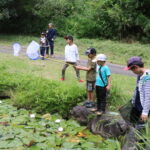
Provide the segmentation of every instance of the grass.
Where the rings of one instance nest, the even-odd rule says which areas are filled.
[[[38,77],[47,79],[51,81],[51,80],[60,81],[61,75],[61,71],[63,64],[58,62],[56,62],[49,60],[41,61],[43,60],[30,60],[26,57],[14,57],[14,56],[1,53],[0,58],[0,64],[5,66],[7,72],[12,73],[10,74],[17,73],[18,73],[26,75],[31,75],[34,79],[34,77]],[[112,77],[112,87],[110,96],[108,101],[109,105],[109,109],[116,111],[116,107],[118,107],[123,104],[128,100],[131,99],[135,85],[135,78],[121,75],[117,75],[113,74]],[[63,82],[69,84],[73,84],[77,85],[83,89],[85,90],[85,82],[83,83],[79,83],[76,78],[75,72],[72,67],[69,67],[67,71],[66,72],[66,80]],[[81,71],[81,78],[84,79],[85,79],[85,72],[83,71]]]
[[[140,56],[142,57],[147,67],[150,63],[149,54],[150,56],[150,44],[141,44],[138,42],[133,43],[129,44],[130,43],[125,43],[117,41],[106,40],[92,39],[79,39],[75,38],[74,42],[78,45],[81,58],[86,58],[84,55],[85,50],[90,47],[92,47],[96,48],[97,52],[106,54],[108,57],[108,61],[117,64],[123,64],[125,65],[128,58],[135,55]],[[22,44],[27,46],[32,40],[39,42],[39,37],[32,36],[16,35],[0,35],[0,43],[2,43],[4,45],[11,46],[13,42],[18,42]],[[60,54],[64,54],[64,48],[66,43],[64,39],[61,37],[57,37],[55,45],[55,52]]]
[[[109,108],[110,110],[117,111],[119,107],[126,103],[128,101],[132,98],[133,92],[135,88],[136,78],[132,77],[131,77],[120,75],[113,74],[112,77],[112,86],[110,94],[110,96],[108,96],[108,100]]]
[[[3,91],[8,93],[11,95],[13,103],[14,104],[19,107],[22,107],[30,109],[34,109],[40,112],[55,112],[57,111],[65,117],[69,114],[68,113],[73,106],[77,105],[77,103],[82,101],[85,96],[85,86],[79,83],[75,76],[75,71],[71,68],[69,68],[66,73],[66,82],[60,81],[62,64],[58,65],[59,64],[49,61],[51,60],[44,61],[40,60],[34,61],[29,60],[27,57],[14,57],[10,55],[5,54],[1,54],[0,64],[1,68],[1,73],[0,77],[1,79],[0,83],[2,87],[0,90],[4,89]],[[84,76],[84,72],[82,72],[82,76]]]
[[[26,57],[13,57],[13,56],[1,53],[0,58],[0,63],[5,65],[11,74],[12,73],[17,72],[24,73],[33,75],[31,76],[43,77],[49,79],[55,80],[59,80],[61,77],[61,70],[63,66],[63,62],[60,62],[48,60],[43,61],[41,60],[30,60]],[[71,82],[77,83],[77,84],[82,86],[82,84],[79,84],[76,78],[75,72],[73,68],[71,66],[67,68],[66,73],[66,81],[73,83]],[[81,72],[81,78],[84,78],[85,74],[85,72]]]

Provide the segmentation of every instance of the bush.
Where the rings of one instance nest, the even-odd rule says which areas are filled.
[[[7,93],[12,99],[12,103],[16,106],[20,108],[33,109],[38,112],[43,113],[49,112],[52,113],[58,113],[65,117],[67,116],[72,107],[76,105],[84,99],[85,95],[85,89],[82,88],[76,85],[73,85],[65,83],[60,83],[56,81],[51,81],[46,79],[35,77],[33,77],[29,75],[24,75],[17,73],[11,74],[7,72],[3,71],[0,75],[0,84],[1,86],[0,93]]]

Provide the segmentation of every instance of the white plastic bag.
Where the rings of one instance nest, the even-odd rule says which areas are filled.
[[[14,56],[19,56],[19,53],[21,49],[21,45],[19,43],[15,43],[13,44]]]
[[[26,53],[29,58],[33,60],[35,60],[39,58],[39,51],[38,53],[40,46],[37,42],[33,41],[32,41],[27,48],[27,52]]]

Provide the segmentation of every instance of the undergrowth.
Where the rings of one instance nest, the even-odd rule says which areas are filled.
[[[10,96],[13,104],[18,107],[29,109],[33,109],[38,112],[43,113],[47,112],[54,113],[58,112],[61,115],[65,117],[67,116],[72,107],[76,105],[84,99],[85,95],[85,90],[77,85],[75,84],[61,83],[57,81],[50,80],[38,77],[34,77],[30,75],[26,74],[14,73],[10,74],[9,72],[5,71],[4,66],[0,67],[1,70],[0,79],[0,87],[1,85],[0,93],[2,93],[6,94]]]

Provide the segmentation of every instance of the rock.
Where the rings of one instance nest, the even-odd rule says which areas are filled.
[[[128,129],[128,125],[127,124],[122,118],[118,113],[118,115],[114,115],[110,113],[103,114],[102,116],[98,116],[96,115],[87,108],[84,106],[77,106],[72,109],[71,114],[81,125],[85,125],[90,129],[92,133],[101,135],[102,137],[107,138],[113,137],[117,137],[126,133]]]
[[[136,150],[137,148],[136,144],[137,140],[135,132],[135,128],[131,127],[130,127],[128,132],[127,133],[125,137],[124,144],[122,148],[122,150]]]
[[[73,108],[71,112],[71,115],[82,125],[87,125],[88,123],[88,119],[89,121],[88,116],[90,116],[92,113],[84,106],[77,106]]]

